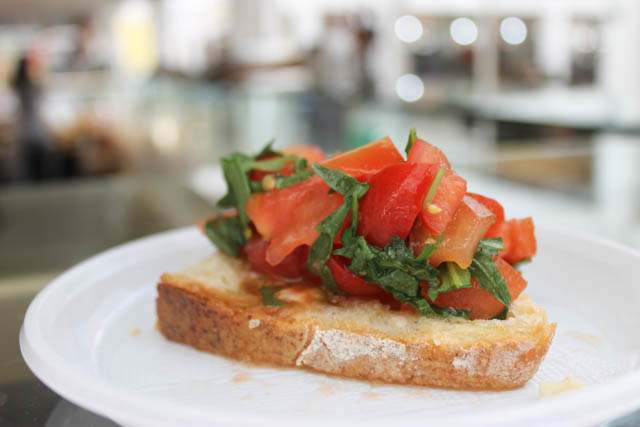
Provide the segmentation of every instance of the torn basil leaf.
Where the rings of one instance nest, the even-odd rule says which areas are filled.
[[[502,247],[501,239],[483,239],[479,244],[469,269],[472,277],[475,278],[481,288],[488,291],[500,302],[508,309],[511,302],[511,297],[506,280],[502,276],[496,265],[493,261],[493,258]]]
[[[245,226],[238,216],[226,218],[219,216],[206,222],[204,229],[205,235],[215,244],[218,249],[227,254],[232,256],[237,257],[241,248],[246,244],[245,233]]]

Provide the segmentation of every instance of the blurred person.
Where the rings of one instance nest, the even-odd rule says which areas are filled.
[[[57,177],[59,173],[59,161],[52,142],[47,133],[39,113],[39,103],[41,92],[39,84],[35,81],[28,56],[23,55],[18,61],[11,83],[19,102],[19,107],[17,133],[17,152],[14,175],[18,180],[35,181],[40,181]]]

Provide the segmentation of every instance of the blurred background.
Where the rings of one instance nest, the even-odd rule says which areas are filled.
[[[234,150],[255,150],[274,136],[279,147],[303,142],[321,145],[328,153],[352,148],[387,135],[403,149],[410,127],[416,127],[419,136],[441,147],[473,190],[499,199],[510,216],[533,216],[537,223],[585,231],[640,249],[640,2],[631,0],[391,1],[336,0],[317,2],[286,0],[62,0],[54,2],[0,0],[0,325],[0,340],[12,343],[0,365],[0,423],[15,421],[15,425],[43,425],[58,398],[31,377],[14,344],[28,302],[50,279],[77,262],[108,247],[161,230],[192,224],[214,209],[215,199],[225,192],[216,160]]]

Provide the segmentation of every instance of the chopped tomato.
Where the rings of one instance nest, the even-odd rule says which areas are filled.
[[[350,295],[354,296],[369,297],[384,295],[386,291],[374,284],[366,282],[363,278],[349,270],[345,264],[350,261],[346,257],[332,255],[326,264],[330,269],[334,279],[340,289]]]
[[[494,224],[490,227],[485,236],[485,238],[502,238],[503,246],[503,250],[498,252],[498,256],[505,258],[507,254],[511,251],[511,235],[509,223],[503,220],[502,222]]]
[[[407,162],[436,164],[447,169],[451,168],[450,162],[442,151],[437,147],[421,139],[416,139],[411,147],[407,156]]]
[[[435,174],[436,166],[416,163],[402,163],[390,166],[374,175],[369,182],[370,188],[361,200],[359,211],[359,233],[368,241],[377,246],[382,247],[389,243],[394,235],[406,239],[418,214],[422,207],[422,203]]]
[[[504,209],[501,204],[494,199],[475,193],[470,192],[466,195],[473,198],[482,204],[495,214],[495,223],[491,226],[487,232],[487,237],[491,237],[497,234],[501,223],[505,221]]]
[[[388,136],[377,141],[372,142],[358,148],[337,155],[329,158],[321,162],[322,165],[331,168],[338,169],[351,176],[356,177],[364,175],[370,175],[383,169],[388,166],[404,162],[403,158]]]
[[[295,155],[307,159],[308,163],[320,162],[326,158],[323,152],[319,147],[312,145],[294,145],[281,150],[282,153],[286,155]],[[294,162],[287,162],[281,170],[274,172],[255,170],[250,171],[249,175],[249,179],[253,181],[260,181],[266,176],[272,174],[279,174],[285,176],[290,176],[294,170]],[[267,156],[262,159],[268,159],[274,156]]]
[[[441,243],[429,260],[430,264],[436,266],[443,262],[448,261],[456,262],[461,268],[466,269],[471,263],[479,242],[485,235],[487,230],[493,222],[494,214],[485,207],[470,197],[464,196],[462,201],[444,232],[444,236]],[[419,253],[429,239],[435,243],[435,239],[418,221],[412,232],[410,241],[415,253]]]
[[[506,221],[510,242],[509,252],[505,251],[504,258],[507,261],[512,264],[527,258],[534,256],[537,250],[537,244],[535,236],[534,224],[531,217],[520,219],[513,219]]]
[[[478,283],[473,277],[471,283],[472,287],[460,289],[438,295],[434,303],[438,306],[443,307],[451,307],[457,309],[466,309],[471,310],[470,319],[488,319],[498,316],[505,308],[499,301],[495,299],[491,293],[479,287]],[[526,287],[527,283],[520,273],[511,267],[506,261],[497,256],[494,261],[499,271],[507,283],[512,300],[515,300]],[[426,294],[423,289],[423,294]]]
[[[329,188],[319,176],[314,176],[299,183],[281,189],[253,194],[247,201],[245,208],[260,235],[270,243],[266,253],[266,260],[271,265],[277,265],[299,246],[304,245],[312,245],[319,234],[315,227],[337,209],[343,203],[343,197],[338,193],[328,194]]]
[[[420,212],[420,218],[427,229],[434,234],[438,235],[443,232],[451,220],[459,206],[466,192],[467,183],[465,179],[461,177],[451,170],[447,170],[438,186],[437,191],[433,200],[424,204],[423,208]]]
[[[246,244],[243,249],[245,255],[250,265],[251,269],[259,273],[265,274],[277,279],[292,280],[300,279],[304,275],[305,269],[305,263],[308,256],[308,246],[304,245],[298,247],[288,255],[277,265],[272,265],[267,262],[266,257],[267,250],[270,243],[259,236],[253,236]]]

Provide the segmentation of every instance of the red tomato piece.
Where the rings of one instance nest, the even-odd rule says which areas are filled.
[[[343,196],[338,193],[328,194],[329,188],[319,176],[314,176],[299,183],[284,188],[262,193],[255,193],[248,199],[245,208],[260,235],[270,243],[266,253],[266,260],[271,265],[277,265],[299,246],[304,245],[312,245],[319,234],[315,227],[337,209],[343,203]]]
[[[427,229],[434,234],[438,235],[444,231],[456,212],[466,192],[467,184],[466,180],[450,170],[447,170],[440,183],[437,189],[436,195],[430,203],[425,203],[420,213],[420,218]]]
[[[457,263],[460,267],[464,269],[468,268],[471,263],[479,242],[485,235],[487,230],[493,222],[494,214],[485,207],[470,197],[464,196],[462,201],[444,232],[444,238],[434,253],[429,260],[432,265],[436,266],[445,261],[452,261]],[[424,247],[424,239],[422,244]]]
[[[485,236],[485,238],[502,238],[503,244],[503,250],[498,252],[498,256],[505,258],[507,254],[511,251],[511,235],[509,223],[503,220],[502,222],[494,224],[490,227]]]
[[[381,296],[386,292],[381,288],[374,284],[366,282],[363,278],[349,270],[345,264],[350,261],[346,257],[332,255],[326,264],[330,269],[334,279],[341,290],[352,296],[368,297]]]
[[[323,152],[319,147],[312,145],[295,145],[283,149],[280,151],[286,155],[295,155],[307,159],[308,163],[320,162],[326,158]],[[256,170],[249,171],[249,179],[253,181],[260,181],[266,176],[272,174],[279,174],[285,176],[290,176],[294,170],[294,162],[287,162],[280,171],[272,172]],[[268,159],[274,156],[267,156],[262,159]]]
[[[407,156],[407,162],[436,164],[447,169],[451,168],[450,162],[442,151],[438,147],[420,139],[416,139],[414,143],[411,147]]]
[[[494,199],[475,193],[468,192],[467,195],[473,198],[482,204],[495,214],[495,222],[489,229],[487,233],[487,238],[490,235],[494,235],[497,233],[501,223],[505,221],[504,209],[501,204]]]
[[[359,212],[359,233],[368,241],[377,246],[382,247],[389,243],[394,235],[406,239],[421,208],[424,198],[433,178],[433,170],[436,165],[430,165],[415,163],[402,163],[387,167],[372,177],[369,182],[370,188],[361,200]]]
[[[498,315],[504,310],[504,306],[500,302],[495,299],[491,293],[479,287],[478,283],[473,277],[471,283],[472,287],[460,289],[438,295],[434,303],[440,307],[451,307],[457,309],[466,309],[471,310],[470,319],[489,319]],[[526,287],[527,283],[520,273],[511,267],[506,261],[499,257],[493,259],[501,274],[507,283],[512,300],[515,300]]]
[[[531,258],[536,254],[537,248],[534,225],[533,221],[531,217],[520,219],[512,219],[507,221],[510,244],[509,251],[504,253],[504,259],[512,264],[527,258]]]
[[[244,254],[246,257],[252,270],[272,277],[277,279],[292,280],[300,279],[304,275],[305,269],[305,263],[308,256],[308,245],[300,246],[288,255],[277,265],[272,265],[267,262],[266,257],[267,250],[270,243],[259,236],[253,236],[246,244],[243,249]]]
[[[329,158],[321,162],[322,165],[331,168],[338,169],[351,176],[356,177],[373,174],[387,167],[388,166],[404,162],[403,158],[388,136],[377,141],[372,142],[358,148],[337,155]]]

